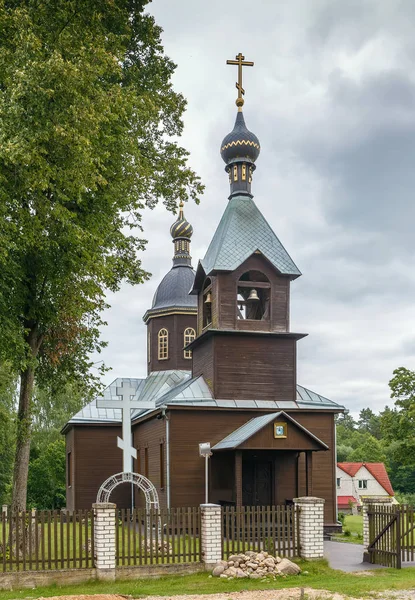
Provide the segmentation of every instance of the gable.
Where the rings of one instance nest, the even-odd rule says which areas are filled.
[[[327,450],[329,447],[312,433],[292,417],[283,411],[259,416],[255,417],[229,434],[219,442],[213,446],[212,450],[226,450],[238,448],[249,449],[262,449],[269,448],[273,449],[318,450]],[[278,424],[285,430],[280,438],[274,435],[274,424]]]
[[[237,448],[242,449],[254,449],[258,450],[262,449],[283,450],[299,450],[303,451],[310,450],[318,451],[323,449],[316,439],[313,439],[307,432],[302,430],[288,419],[278,418],[277,421],[272,421],[266,426],[252,436],[244,443]],[[282,423],[286,423],[287,429],[285,438],[274,438],[274,422]]]

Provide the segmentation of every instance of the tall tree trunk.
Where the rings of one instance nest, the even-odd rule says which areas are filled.
[[[20,512],[26,509],[27,486],[31,436],[31,405],[34,383],[34,367],[31,365],[21,372],[20,377],[20,386],[19,407],[17,417],[17,437],[13,479],[12,511]]]
[[[27,340],[30,350],[30,355],[26,368],[20,372],[20,386],[19,405],[17,417],[17,436],[13,480],[12,505],[12,511],[18,512],[26,510],[28,471],[29,465],[32,423],[32,412],[31,408],[34,385],[35,371],[35,363],[43,337],[38,335],[37,328],[34,324],[27,334]]]

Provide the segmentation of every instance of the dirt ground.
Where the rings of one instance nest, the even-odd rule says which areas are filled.
[[[144,600],[363,600],[360,598],[354,598],[337,593],[307,588],[293,588],[295,589],[249,591],[221,593],[214,594],[163,596],[147,596]],[[79,595],[57,596],[38,600],[124,600],[131,597],[127,596],[108,594],[99,594],[95,595]],[[415,589],[410,590],[389,591],[374,593],[373,598],[380,600],[415,600]]]

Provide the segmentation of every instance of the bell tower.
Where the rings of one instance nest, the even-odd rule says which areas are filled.
[[[178,217],[169,230],[173,239],[174,249],[173,263],[172,267],[159,284],[154,296],[152,306],[145,314],[143,319],[147,326],[147,353],[148,373],[155,371],[178,370],[191,370],[192,358],[192,351],[185,347],[195,339],[196,334],[197,312],[197,298],[188,294],[193,284],[195,272],[192,267],[190,252],[190,243],[193,232],[192,225],[184,218],[183,203],[180,204]]]
[[[193,376],[203,375],[216,398],[242,400],[294,400],[296,396],[296,341],[306,335],[291,332],[289,320],[290,308],[290,282],[302,275],[254,202],[251,189],[255,163],[260,153],[260,141],[246,126],[242,110],[243,103],[242,66],[253,66],[241,54],[227,64],[238,64],[238,83],[237,114],[234,128],[223,140],[220,150],[229,179],[230,193],[227,206],[203,260],[199,262],[192,291],[198,298],[198,336],[191,345],[193,352]]]

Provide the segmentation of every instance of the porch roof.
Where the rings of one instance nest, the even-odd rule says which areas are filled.
[[[290,422],[297,427],[322,447],[325,451],[329,447],[306,428],[284,411],[280,411],[273,413],[259,416],[252,419],[237,429],[235,430],[212,447],[212,450],[217,450],[234,449],[238,447],[271,422],[282,417],[286,418]]]

